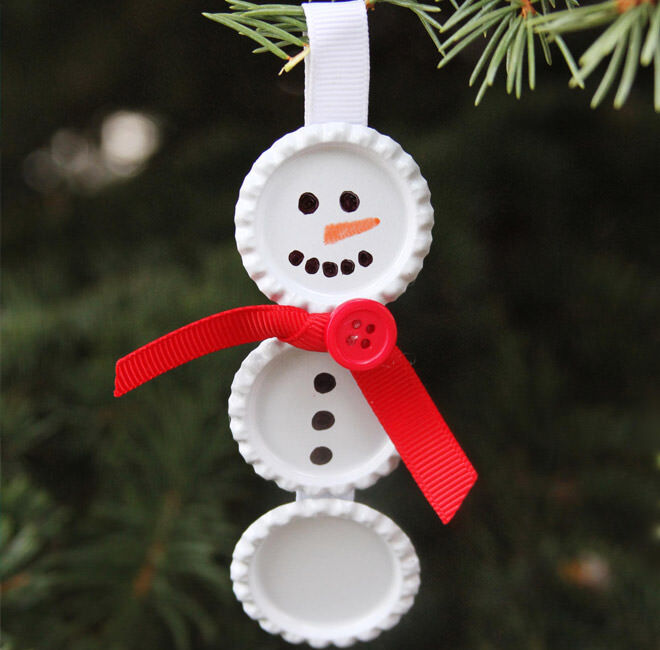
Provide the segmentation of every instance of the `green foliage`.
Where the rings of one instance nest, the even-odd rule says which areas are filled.
[[[651,0],[611,0],[575,9],[578,0],[567,0],[567,9],[556,12],[553,0],[466,0],[459,6],[452,1],[454,13],[442,23],[429,14],[440,11],[437,6],[418,3],[413,0],[375,0],[367,5],[373,10],[378,3],[387,3],[409,9],[418,17],[442,58],[437,67],[442,68],[481,36],[488,40],[469,80],[470,87],[485,68],[485,74],[474,103],[479,105],[487,89],[493,85],[501,63],[506,60],[506,92],[521,97],[525,64],[530,89],[534,89],[536,82],[535,40],[540,44],[547,65],[552,63],[550,44],[556,45],[572,75],[570,84],[584,89],[584,81],[605,58],[613,52],[610,64],[591,102],[592,109],[598,106],[614,81],[626,51],[626,59],[614,103],[615,108],[621,108],[629,96],[639,63],[646,67],[654,62],[655,80],[654,109],[660,113],[660,7]],[[287,72],[306,54],[304,50],[294,58],[283,49],[288,46],[307,47],[305,40],[306,25],[303,9],[298,5],[268,4],[261,5],[237,0],[228,0],[230,13],[204,13],[207,17],[257,42],[260,46],[253,53],[269,52],[285,60],[295,59],[282,70]],[[576,63],[561,33],[581,31],[608,26],[580,59],[580,69]],[[443,43],[438,35],[455,30]],[[642,49],[642,32],[647,31]],[[535,17],[538,6],[542,14]]]
[[[28,474],[24,472],[14,474],[5,484],[3,491],[3,517],[0,526],[0,577],[6,607],[29,607],[41,598],[52,586],[52,579],[44,569],[43,555],[53,550],[51,546],[54,540],[62,536],[67,519],[66,510],[56,505],[46,492],[33,484]]]
[[[534,90],[536,74],[535,40],[538,40],[547,63],[552,64],[549,40],[545,34],[534,32],[532,21],[528,19],[532,5],[507,3],[503,8],[497,0],[478,0],[474,2],[467,0],[443,27],[444,32],[464,21],[466,22],[442,44],[447,53],[437,66],[442,67],[467,46],[482,35],[486,38],[490,28],[494,30],[488,42],[475,66],[469,81],[470,87],[474,84],[482,71],[487,70],[475,100],[475,105],[479,105],[487,89],[493,85],[502,60],[506,60],[506,88],[508,95],[515,89],[516,98],[521,98],[523,74],[526,60],[528,72],[528,82],[530,89]],[[580,79],[573,58],[560,36],[555,36],[554,41],[558,46],[569,68],[574,74],[574,78]],[[543,10],[547,12],[547,7],[543,1]],[[453,45],[452,49],[447,50],[448,45]]]
[[[148,331],[168,314],[162,309],[169,301],[178,303],[177,318],[190,320],[209,304],[218,286],[199,283],[193,297],[188,284],[195,281],[184,272],[160,267],[158,301],[145,301],[141,291],[155,275],[150,269],[126,282],[120,278],[105,283],[93,295],[65,305],[30,333],[17,323],[28,323],[32,305],[9,309],[2,336],[13,341],[4,370],[15,378],[9,395],[34,393],[34,417],[16,415],[7,423],[16,428],[5,453],[10,468],[47,443],[35,412],[49,402],[61,414],[51,435],[59,440],[66,463],[80,457],[82,443],[88,461],[96,467],[93,486],[82,477],[73,481],[87,505],[84,517],[64,530],[62,514],[42,492],[31,490],[20,473],[5,489],[6,516],[2,527],[3,583],[9,585],[5,606],[10,634],[15,631],[24,641],[50,648],[92,648],[101,641],[108,648],[138,648],[145,642],[144,629],[157,631],[161,642],[170,637],[178,650],[190,649],[192,629],[208,644],[217,636],[216,610],[233,602],[228,577],[219,567],[219,560],[227,561],[239,532],[226,513],[241,491],[228,428],[198,404],[217,404],[217,387],[210,382],[200,393],[179,380],[160,383],[117,410],[109,395],[113,349],[134,347],[139,341],[104,326],[110,313],[114,322],[138,323],[141,309]],[[221,250],[215,252],[203,274],[204,278],[224,277],[226,298],[246,284],[243,274],[224,261],[231,257]],[[77,409],[62,399],[67,390],[60,371],[72,354],[69,343],[84,347],[89,340],[89,357],[68,373],[71,391],[76,383]],[[43,616],[48,625],[14,629],[13,623],[28,601],[34,616]],[[36,370],[42,347],[50,348],[53,375]],[[224,386],[229,384],[240,350],[231,365],[223,364],[215,375]],[[45,379],[51,388],[38,395]],[[82,405],[90,399],[94,414]],[[65,623],[74,616],[75,627]]]
[[[257,53],[270,52],[287,61],[290,57],[281,47],[292,46],[302,47],[306,44],[302,38],[306,28],[302,7],[287,5],[267,5],[263,6],[239,0],[233,0],[230,5],[231,14],[209,13],[203,14],[208,18],[233,29],[242,35],[252,39],[261,46],[252,52]]]
[[[269,4],[260,5],[242,0],[227,0],[230,13],[204,13],[203,15],[210,19],[234,30],[241,35],[252,39],[260,45],[253,53],[269,52],[285,60],[292,58],[282,48],[289,46],[305,47],[306,43],[304,39],[306,28],[306,23],[303,10],[300,5]],[[439,7],[420,3],[413,0],[373,0],[372,7],[379,3],[385,3],[409,9],[417,16],[436,46],[440,50],[440,44],[434,30],[441,30],[441,25],[430,14],[441,11]]]
[[[599,105],[614,83],[623,63],[623,68],[613,104],[617,108],[621,108],[629,96],[639,65],[648,66],[653,63],[655,71],[654,107],[660,113],[660,5],[649,1],[608,0],[604,2],[571,11],[558,12],[550,16],[544,16],[534,21],[541,33],[549,33],[557,38],[557,34],[606,25],[608,26],[579,59],[580,67],[579,73],[574,73],[573,84],[590,76],[610,54],[610,62],[590,103],[593,108]]]

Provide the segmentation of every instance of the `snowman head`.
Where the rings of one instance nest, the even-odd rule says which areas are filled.
[[[237,243],[245,268],[263,293],[274,302],[302,307],[311,311],[328,311],[347,300],[359,297],[386,303],[396,299],[417,275],[430,246],[433,215],[428,187],[413,159],[393,140],[367,127],[340,122],[306,126],[277,140],[255,163],[241,187],[235,218]]]

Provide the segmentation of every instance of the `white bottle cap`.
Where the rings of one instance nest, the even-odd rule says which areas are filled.
[[[247,356],[234,378],[229,404],[230,425],[241,454],[260,476],[274,480],[283,489],[301,492],[308,496],[328,495],[339,496],[358,488],[366,488],[397,467],[399,458],[394,446],[364,398],[351,374],[325,353],[305,351],[275,340],[269,340],[262,343]]]
[[[231,569],[234,592],[249,616],[258,621],[265,631],[282,636],[289,643],[305,642],[317,649],[332,644],[342,647],[373,639],[383,631],[394,626],[411,607],[419,587],[419,562],[411,542],[398,526],[387,517],[362,504],[336,499],[307,499],[277,507],[256,520],[245,532],[235,547]]]
[[[343,123],[327,123],[305,126],[281,138],[257,159],[242,185],[235,215],[237,245],[246,269],[263,293],[275,302],[302,307],[312,311],[328,311],[349,299],[360,297],[387,303],[397,298],[417,275],[430,246],[433,215],[428,187],[416,163],[395,141],[366,126]]]

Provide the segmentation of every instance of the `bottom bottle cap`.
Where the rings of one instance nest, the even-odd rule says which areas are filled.
[[[365,505],[339,499],[305,499],[275,508],[258,519],[245,531],[234,550],[231,573],[235,593],[249,616],[258,621],[264,630],[281,636],[290,643],[306,642],[313,647],[337,646],[346,647],[359,640],[368,641],[394,626],[412,605],[419,586],[419,562],[411,542],[399,527],[387,517]]]

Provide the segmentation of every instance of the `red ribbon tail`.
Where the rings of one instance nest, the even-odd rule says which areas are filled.
[[[401,351],[396,347],[386,362],[372,370],[352,372],[362,392],[395,446],[405,464],[425,496],[444,524],[449,523],[477,479],[477,474],[428,394],[414,370]]]
[[[182,327],[147,344],[120,359],[116,364],[114,397],[118,397],[165,372],[194,359],[221,349],[274,337],[287,339],[304,330],[310,319],[308,312],[295,307],[274,305],[258,305],[238,308],[212,315]]]

